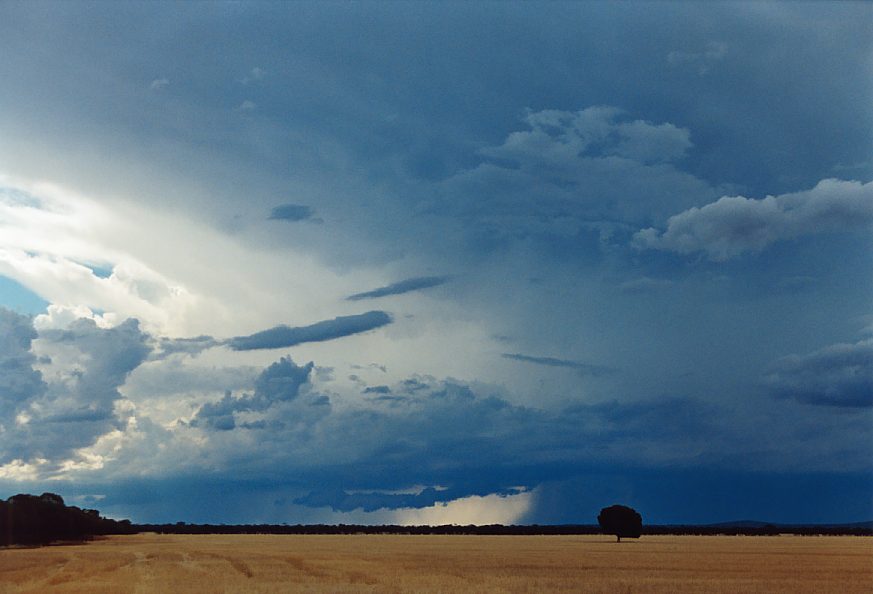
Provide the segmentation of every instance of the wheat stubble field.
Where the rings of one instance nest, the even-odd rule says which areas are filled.
[[[454,536],[184,535],[141,534],[106,538],[89,544],[0,550],[0,591],[4,594],[42,593],[287,592],[663,592],[870,592],[873,585],[873,539],[861,537],[756,537],[652,536],[617,544],[608,536]]]

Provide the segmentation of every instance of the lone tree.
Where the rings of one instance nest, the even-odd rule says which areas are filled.
[[[607,534],[614,534],[617,538],[618,543],[622,537],[629,538],[640,538],[642,529],[642,519],[640,514],[633,509],[629,507],[621,505],[612,505],[601,510],[598,516],[598,522],[603,532]]]

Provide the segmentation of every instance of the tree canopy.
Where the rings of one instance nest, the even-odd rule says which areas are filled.
[[[65,505],[63,498],[59,495],[52,493],[44,493],[39,496],[24,494],[15,495],[4,501],[0,500],[0,545],[10,545],[14,544],[37,545],[58,541],[75,540],[85,540],[95,535],[130,533],[134,531],[128,520],[118,521],[101,517],[98,511]]]
[[[620,543],[621,537],[630,538],[639,538],[642,532],[642,518],[640,514],[632,508],[625,506],[616,504],[609,507],[603,508],[598,516],[598,522],[603,532],[607,534],[614,534]]]

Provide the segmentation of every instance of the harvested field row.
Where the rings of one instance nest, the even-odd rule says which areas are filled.
[[[111,537],[83,545],[0,550],[0,593],[13,594],[56,592],[72,593],[225,592],[605,592],[869,592],[873,577],[873,539],[861,537],[738,537],[666,536],[616,543],[610,537],[584,536],[385,536],[261,535],[203,536],[143,534]]]

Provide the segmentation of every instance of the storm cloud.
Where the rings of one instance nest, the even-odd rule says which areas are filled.
[[[100,437],[124,425],[127,421],[118,415],[115,406],[122,398],[119,388],[124,385],[129,374],[145,360],[150,351],[148,335],[141,331],[137,320],[130,319],[112,328],[99,328],[93,320],[84,318],[74,321],[66,330],[48,330],[39,334],[42,349],[53,354],[46,358],[55,373],[42,385],[34,383],[40,375],[30,372],[29,399],[19,404],[18,422],[3,435],[5,461],[42,459],[51,466],[73,455],[75,450],[91,445]],[[20,336],[19,343],[24,346],[25,338]],[[28,385],[19,381],[20,388]]]
[[[202,407],[189,427],[202,431],[210,446],[210,463],[223,466],[245,454],[247,473],[268,474],[304,485],[320,484],[320,489],[309,489],[293,503],[308,507],[328,507],[336,511],[419,508],[467,496],[514,492],[519,485],[532,489],[545,480],[562,480],[607,457],[612,465],[641,464],[660,466],[695,459],[707,451],[711,456],[730,438],[713,423],[716,407],[688,398],[667,398],[650,401],[622,402],[613,401],[548,411],[513,404],[505,400],[496,388],[422,376],[407,379],[391,386],[393,400],[372,399],[341,407],[331,407],[317,385],[302,381],[310,367],[299,367],[286,358],[270,366],[264,376],[289,379],[286,397],[277,397],[267,381],[252,394],[239,397],[227,395]],[[259,433],[256,451],[240,452],[240,445],[249,441],[252,430]]]
[[[268,219],[271,220],[278,220],[295,222],[308,220],[313,218],[315,214],[312,208],[306,205],[294,204],[288,204],[278,205],[272,209]]]
[[[374,310],[362,314],[342,316],[301,327],[291,327],[282,325],[247,336],[242,336],[229,339],[225,342],[231,349],[239,351],[250,350],[283,348],[309,342],[320,342],[348,336],[365,332],[385,326],[392,322],[391,316],[383,311]]]
[[[0,304],[36,316],[0,315],[0,488],[105,495],[113,514],[177,521],[394,521],[396,510],[447,510],[462,501],[487,512],[510,501],[533,505],[529,521],[592,522],[598,508],[616,501],[644,504],[663,520],[724,521],[764,509],[788,519],[868,519],[873,468],[868,343],[873,285],[871,178],[870,3],[676,3],[601,3],[417,4],[264,4],[252,11],[210,2],[160,6],[118,2],[50,11],[32,3],[5,3],[0,11]],[[494,518],[485,513],[455,516],[405,515],[449,522]]]
[[[415,277],[407,279],[368,291],[354,294],[346,298],[348,301],[355,301],[376,298],[393,295],[397,295],[439,286],[447,282],[451,278],[447,276],[427,276],[425,277]]]
[[[758,201],[741,196],[724,197],[701,208],[694,207],[670,218],[663,233],[651,227],[640,231],[633,237],[637,247],[671,251],[683,254],[703,252],[715,261],[723,261],[747,252],[759,252],[775,242],[795,238],[802,235],[862,229],[873,224],[873,182],[845,181],[827,178],[810,190],[767,197]]]
[[[572,238],[606,223],[616,225],[669,216],[672,208],[683,208],[716,195],[709,184],[680,169],[679,163],[692,147],[690,132],[669,122],[657,123],[635,118],[616,106],[592,106],[574,111],[550,109],[527,113],[521,122],[526,129],[509,133],[501,144],[480,149],[482,162],[473,168],[458,172],[441,183],[440,197],[431,206],[431,212],[451,215],[466,222],[467,229],[475,236],[496,237],[506,241],[530,237],[543,239]]]
[[[191,426],[202,426],[218,430],[231,430],[237,426],[235,413],[250,411],[259,412],[265,411],[277,402],[284,402],[296,399],[300,392],[301,387],[309,381],[309,375],[315,365],[311,362],[301,367],[294,364],[290,357],[282,358],[265,369],[256,379],[254,393],[234,398],[228,390],[219,402],[209,402],[200,407],[191,422]],[[262,425],[253,424],[248,426],[257,428]]]
[[[0,425],[13,421],[16,412],[29,402],[41,396],[47,389],[40,372],[34,369],[37,359],[31,350],[31,343],[37,336],[30,317],[18,314],[0,307],[0,395]]]
[[[773,395],[782,398],[790,398],[813,405],[859,408],[873,407],[873,339],[852,343],[835,344],[805,355],[790,355],[775,362],[765,378],[766,384]]]
[[[507,359],[551,367],[566,368],[576,370],[579,374],[596,377],[614,373],[618,370],[609,367],[551,357],[540,357],[521,354],[504,353],[500,356]]]

